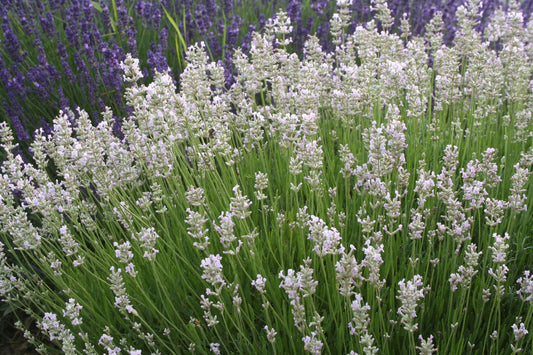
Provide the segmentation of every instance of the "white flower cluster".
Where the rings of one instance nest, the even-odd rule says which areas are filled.
[[[459,285],[465,288],[470,287],[473,277],[479,272],[476,269],[478,262],[479,257],[483,252],[477,252],[477,244],[469,244],[465,253],[465,262],[466,266],[462,265],[458,267],[458,273],[452,273],[450,276],[449,281],[451,285],[452,291],[456,291]]]
[[[76,354],[76,349],[74,341],[75,340],[74,336],[70,330],[63,324],[57,319],[57,315],[53,313],[45,313],[42,319],[37,322],[37,326],[43,333],[48,335],[51,342],[57,340],[61,342],[61,350],[66,354]]]
[[[418,329],[418,323],[413,322],[417,316],[416,309],[419,300],[424,298],[424,289],[421,275],[415,275],[412,280],[405,282],[405,278],[398,282],[399,287],[397,299],[401,301],[401,305],[398,309],[397,313],[401,316],[400,322],[404,325],[404,329],[410,332],[413,332]]]
[[[108,281],[110,282],[110,287],[114,294],[115,298],[114,306],[121,312],[126,319],[128,319],[128,314],[138,315],[137,312],[132,305],[128,294],[125,285],[123,278],[121,274],[122,270],[119,268],[115,270],[115,266],[110,268],[111,273],[108,277]]]
[[[528,212],[528,191],[533,164],[533,152],[530,148],[533,125],[533,84],[530,77],[533,58],[533,20],[526,26],[514,0],[507,11],[497,10],[484,38],[476,29],[481,2],[470,0],[458,8],[458,31],[455,46],[444,45],[442,13],[437,14],[427,27],[426,38],[413,38],[404,18],[401,37],[389,31],[394,20],[385,0],[371,1],[378,22],[356,27],[354,34],[348,34],[351,0],[337,0],[330,31],[335,51],[324,53],[316,36],[310,36],[304,47],[304,58],[288,51],[294,24],[282,10],[262,33],[253,33],[249,55],[234,49],[235,83],[226,88],[223,65],[209,61],[204,42],[189,46],[178,92],[170,71],[156,74],[152,83],[143,86],[139,60],[128,54],[121,66],[128,86],[124,99],[133,112],[122,121],[122,138],[112,132],[116,121],[110,108],[103,111],[101,121],[93,125],[88,113],[80,109],[60,111],[49,134],[39,129],[31,146],[31,163],[14,153],[17,147],[7,123],[0,123],[0,145],[4,159],[0,169],[0,234],[8,240],[0,245],[0,297],[17,305],[30,299],[43,289],[51,289],[42,274],[64,286],[74,267],[76,273],[91,269],[93,261],[105,264],[115,306],[126,321],[139,316],[132,303],[141,304],[144,294],[127,294],[126,285],[146,280],[146,273],[168,262],[171,247],[184,233],[200,255],[201,278],[209,285],[199,300],[205,323],[219,339],[217,343],[185,336],[190,347],[219,354],[226,346],[216,324],[244,327],[254,305],[246,304],[250,286],[262,301],[267,341],[280,347],[270,316],[286,317],[267,310],[280,305],[267,298],[267,281],[272,276],[258,260],[264,251],[252,248],[255,239],[283,269],[279,274],[279,285],[287,295],[295,327],[306,351],[317,355],[328,345],[316,302],[322,302],[317,280],[335,284],[346,310],[352,310],[345,322],[366,355],[378,352],[371,330],[371,312],[382,312],[394,299],[395,287],[385,287],[405,277],[396,270],[396,250],[407,251],[410,280],[398,281],[397,312],[404,329],[414,334],[418,308],[426,292],[419,265],[438,273],[446,266],[447,277],[432,277],[428,284],[448,279],[452,293],[461,287],[488,300],[492,290],[472,287],[474,277],[480,272],[480,283],[493,284],[499,298],[504,296],[513,272],[507,256],[516,236],[503,230],[512,227],[518,214]],[[72,332],[54,313],[46,313],[37,323],[40,329],[66,353],[76,353]],[[299,269],[290,269],[294,256],[278,258],[277,254],[309,243],[289,244],[296,237],[307,237],[318,260],[305,259]],[[87,326],[80,313],[89,311],[68,294],[59,306],[69,327]],[[114,339],[109,329],[92,337],[104,351],[139,353],[123,339]],[[517,294],[525,303],[533,303],[533,277],[528,269],[517,281]],[[528,333],[529,319],[513,323],[514,352]],[[483,231],[493,234],[492,257],[480,262]],[[418,348],[423,355],[435,353],[434,338],[426,333]],[[438,262],[449,244],[462,265]],[[157,334],[143,333],[134,325],[138,337],[151,347]],[[28,260],[39,265],[29,271],[7,260]],[[362,246],[346,252],[342,238],[353,238]],[[433,144],[424,154],[416,139]],[[248,169],[248,161],[262,156],[264,160]],[[79,333],[90,354],[89,335]],[[229,255],[229,267],[224,270],[221,255]],[[107,254],[92,253],[95,248],[107,248]],[[202,326],[192,317],[190,329]],[[228,191],[211,191],[225,183]],[[167,237],[177,225],[180,235]],[[335,278],[325,265],[335,265]],[[150,268],[132,262],[144,259]],[[269,166],[270,152],[277,161]],[[493,135],[505,141],[494,142]]]
[[[321,258],[329,254],[341,254],[345,248],[340,244],[341,238],[340,234],[336,228],[326,226],[324,221],[316,216],[311,215],[308,223],[310,232],[308,239],[314,242],[315,244],[313,251]]]
[[[302,298],[310,297],[315,293],[318,283],[319,282],[313,279],[313,269],[310,267],[311,261],[310,257],[304,261],[304,265],[300,265],[300,271],[296,272],[292,269],[288,269],[286,275],[281,270],[278,277],[283,280],[280,283],[280,287],[285,290],[290,301],[292,314],[293,314],[295,327],[301,332],[305,331],[307,327],[306,315],[304,306],[302,302]]]

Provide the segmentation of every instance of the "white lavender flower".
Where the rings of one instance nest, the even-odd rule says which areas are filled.
[[[259,171],[255,173],[255,178],[256,182],[254,186],[255,190],[255,195],[258,200],[263,200],[267,198],[267,197],[263,192],[268,186],[268,175]]]
[[[219,217],[220,221],[220,225],[214,224],[214,229],[219,233],[220,237],[220,241],[224,249],[224,253],[233,255],[239,253],[242,243],[237,237],[234,233],[234,228],[235,224],[232,219],[233,215],[232,212],[223,211]],[[236,246],[232,244],[238,240],[238,244]]]
[[[354,287],[361,287],[363,278],[361,265],[357,263],[356,257],[352,254],[356,251],[354,245],[350,245],[350,251],[347,255],[343,250],[341,258],[336,264],[336,277],[339,283],[339,292],[342,296],[346,297],[350,297],[354,292]]]
[[[519,327],[517,324],[513,324],[511,327],[513,331],[516,343],[517,342],[518,342],[525,336],[529,333],[525,326],[523,322],[522,321],[519,325]]]
[[[415,275],[412,280],[405,282],[405,278],[398,282],[399,287],[398,294],[396,298],[401,301],[401,305],[398,309],[397,313],[401,316],[400,322],[404,325],[404,329],[410,332],[414,332],[418,327],[418,323],[414,322],[414,320],[417,316],[416,309],[419,300],[424,298],[424,291],[422,279],[421,275]]]
[[[378,292],[385,284],[385,280],[380,280],[380,268],[384,261],[383,260],[381,254],[384,250],[384,246],[385,245],[381,244],[376,247],[372,245],[368,244],[363,250],[365,257],[361,264],[363,266],[368,270],[368,275],[366,279]]]
[[[209,229],[205,228],[204,226],[207,221],[207,216],[205,210],[203,214],[193,211],[189,208],[186,209],[187,215],[185,222],[188,226],[187,229],[188,235],[194,239],[193,246],[200,250],[206,250],[210,243],[209,240],[208,233]]]
[[[243,196],[238,184],[233,189],[235,196],[231,197],[230,208],[231,214],[237,218],[244,219],[251,215],[251,211],[248,210],[252,203],[244,194]]]
[[[352,321],[348,325],[351,335],[357,334],[361,336],[366,332],[368,332],[368,328],[370,321],[369,315],[370,307],[367,303],[363,304],[363,300],[361,294],[355,292],[355,300],[352,302],[351,307],[353,314]]]
[[[274,33],[279,36],[278,41],[279,46],[286,46],[290,44],[293,40],[288,35],[292,33],[293,28],[291,24],[291,19],[288,17],[286,12],[280,9],[277,13],[272,23]]]
[[[142,228],[142,230],[132,237],[139,242],[141,247],[146,250],[142,256],[151,261],[155,261],[156,254],[160,251],[157,249],[155,249],[156,242],[159,237],[158,233],[154,230],[156,229],[152,227],[153,228]]]
[[[121,64],[121,68],[124,72],[124,76],[123,78],[126,82],[130,82],[135,83],[143,77],[142,73],[139,66],[139,59],[132,57],[131,53],[127,53],[125,60]]]
[[[377,20],[381,23],[383,29],[387,32],[390,28],[392,26],[393,20],[391,14],[391,10],[388,8],[387,3],[385,0],[372,0],[372,10],[377,12],[376,16]]]
[[[486,223],[490,227],[494,227],[503,222],[504,214],[509,205],[507,201],[495,199],[489,197],[489,198],[485,199],[485,207],[484,212],[486,213],[485,218]]]
[[[79,247],[79,243],[76,242],[67,228],[65,225],[60,228],[60,242],[62,246],[62,249],[67,257],[76,255],[78,252]]]
[[[274,328],[269,328],[266,324],[264,328],[267,333],[267,337],[268,341],[272,344],[274,344],[276,340],[276,337],[277,333]]]
[[[512,185],[510,191],[511,193],[508,198],[509,207],[516,213],[527,210],[527,206],[526,201],[527,198],[525,194],[526,190],[524,187],[528,179],[528,176],[532,173],[527,169],[519,165],[521,164],[517,164],[513,167],[515,168],[515,172],[511,178]]]
[[[489,247],[492,251],[492,259],[493,263],[498,264],[504,264],[506,260],[507,250],[509,246],[508,242],[510,238],[507,232],[503,237],[495,233],[491,236],[494,238],[494,245]]]
[[[309,220],[308,224],[310,230],[308,238],[316,244],[313,249],[319,257],[323,257],[328,254],[337,254],[342,252],[343,248],[342,246],[339,247],[341,239],[340,233],[333,226],[331,229],[325,225],[325,222],[316,216],[312,215]]]
[[[222,272],[223,266],[221,262],[222,258],[219,254],[215,255],[211,254],[206,258],[201,261],[201,268],[203,269],[202,278],[208,282],[212,286],[220,288],[226,285]]]
[[[260,293],[265,294],[266,292],[265,290],[266,280],[264,277],[259,274],[257,275],[257,279],[252,281],[252,286],[254,286]]]
[[[133,257],[134,256],[132,252],[131,251],[131,245],[129,241],[127,241],[119,245],[116,241],[112,244],[116,247],[115,251],[115,255],[116,257],[121,263],[128,264]]]
[[[469,244],[465,253],[465,265],[467,266],[461,265],[458,269],[458,273],[452,273],[450,276],[449,281],[451,285],[452,291],[456,291],[459,285],[465,288],[470,287],[473,277],[479,272],[475,269],[477,266],[479,257],[483,252],[476,252],[477,248],[476,244]]]
[[[213,353],[217,355],[221,354],[220,349],[219,351],[220,344],[218,343],[210,343],[209,345],[210,349]]]
[[[305,350],[314,355],[318,355],[321,354],[321,350],[323,346],[323,342],[318,339],[317,336],[316,332],[311,332],[311,334],[312,335],[303,337],[302,340],[304,343],[304,350]]]
[[[112,266],[110,269],[110,275],[108,276],[108,280],[110,283],[110,287],[115,297],[115,301],[114,305],[125,317],[129,314],[137,315],[137,312],[132,305],[129,297],[121,274],[122,271],[119,267],[115,272],[115,267]]]
[[[208,327],[213,327],[220,323],[216,314],[214,316],[211,310],[212,307],[218,307],[208,298],[209,294],[207,296],[203,294],[201,295],[200,306],[204,312],[203,317]],[[205,293],[209,293],[210,293],[208,288]]]
[[[70,298],[68,302],[65,303],[65,308],[63,311],[63,316],[69,318],[73,326],[82,325],[82,317],[80,317],[80,312],[83,307],[72,298]]]
[[[522,300],[522,301],[527,302],[533,304],[533,276],[529,270],[525,270],[523,276],[518,279],[517,282],[520,286],[520,289],[516,291],[518,292],[517,293]]]
[[[57,341],[61,342],[61,350],[66,354],[71,355],[76,354],[76,350],[74,342],[75,338],[71,331],[63,324],[57,319],[57,315],[53,313],[45,313],[41,321],[37,321],[37,326],[44,334],[48,335],[50,341]]]
[[[433,335],[431,335],[426,339],[423,338],[421,334],[420,336],[419,334],[420,346],[415,347],[419,350],[419,355],[432,355],[432,354],[437,352],[439,350],[434,347],[434,339]]]
[[[205,200],[204,191],[202,187],[195,188],[191,185],[185,193],[185,196],[187,200],[191,206],[197,206],[195,207],[204,206],[205,204]]]

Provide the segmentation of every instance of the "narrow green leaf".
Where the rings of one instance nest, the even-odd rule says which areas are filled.
[[[176,53],[178,61],[178,66],[180,71],[182,71],[181,56],[181,51],[179,49],[178,37],[176,34],[175,39],[175,43]]]
[[[182,17],[183,29],[183,34],[184,38],[187,38],[187,33],[186,20],[186,16],[185,5],[183,5],[182,7],[183,19]]]
[[[114,0],[112,0],[112,4],[114,17],[114,22],[112,18],[111,20],[111,24],[114,32],[118,31],[117,30],[117,25],[119,22],[118,12],[117,10],[116,1]]]
[[[103,10],[99,3],[95,1],[91,1],[91,3],[96,10],[100,12],[104,11]]]
[[[184,49],[188,48],[187,47],[187,45],[182,35],[178,25],[177,24],[169,13],[166,9],[165,7],[162,7],[164,11],[167,18],[175,30],[178,36],[180,42]]]
[[[203,43],[205,44],[205,48],[207,49],[209,57],[211,61],[215,61],[214,57],[208,43]]]

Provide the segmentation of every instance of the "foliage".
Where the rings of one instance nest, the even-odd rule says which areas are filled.
[[[32,158],[26,162],[18,153],[8,124],[0,124],[1,143],[6,155],[0,175],[0,296],[12,306],[32,315],[38,330],[65,353],[87,352],[216,353],[398,353],[466,353],[531,352],[533,303],[531,195],[533,94],[531,84],[533,21],[526,26],[515,2],[507,12],[500,11],[484,37],[476,30],[480,4],[473,0],[457,9],[458,30],[453,45],[445,45],[438,17],[431,21],[425,37],[390,32],[393,20],[384,2],[375,1],[380,30],[372,23],[349,30],[351,16],[348,1],[338,1],[331,27],[332,52],[324,51],[317,37],[311,36],[303,46],[303,58],[290,51],[292,19],[283,11],[266,23],[264,31],[252,33],[249,53],[234,49],[235,81],[228,89],[223,63],[211,61],[205,44],[198,43],[188,47],[178,89],[169,71],[156,72],[152,82],[145,84],[139,60],[128,53],[120,65],[125,85],[124,99],[131,112],[122,122],[121,135],[115,133],[113,109],[104,109],[97,124],[84,109],[62,109],[48,133],[40,129],[31,144]],[[44,352],[48,346],[27,331],[28,341]]]

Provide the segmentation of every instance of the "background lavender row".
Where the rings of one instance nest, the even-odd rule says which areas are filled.
[[[300,53],[307,34],[316,32],[325,50],[331,50],[333,46],[329,40],[329,20],[335,8],[335,1],[284,0],[258,1],[225,0],[177,1],[167,0],[115,1],[115,8],[110,0],[5,0],[0,13],[0,80],[1,120],[10,122],[24,148],[34,130],[40,126],[46,128],[60,108],[79,106],[92,113],[94,119],[107,105],[123,116],[128,110],[122,99],[124,86],[119,65],[128,51],[140,58],[148,81],[156,70],[161,71],[170,66],[177,78],[181,72],[184,48],[180,46],[178,36],[165,14],[165,9],[176,22],[186,44],[203,41],[207,44],[212,60],[222,60],[226,69],[226,79],[229,84],[232,80],[232,50],[239,46],[246,52],[250,44],[250,31],[263,28],[266,22],[280,7],[286,9],[294,25],[294,51]],[[463,1],[426,1],[392,0],[388,2],[395,20],[393,30],[398,28],[400,19],[404,13],[409,16],[413,34],[422,34],[425,25],[437,11],[442,11],[446,30],[445,40],[451,41],[455,31],[455,10]],[[369,0],[355,0],[352,5],[355,14],[350,30],[371,18],[371,5]],[[484,1],[479,30],[483,29],[500,1]],[[521,6],[527,18],[533,9],[533,0],[521,1]],[[116,117],[116,133],[120,135],[120,119]]]

